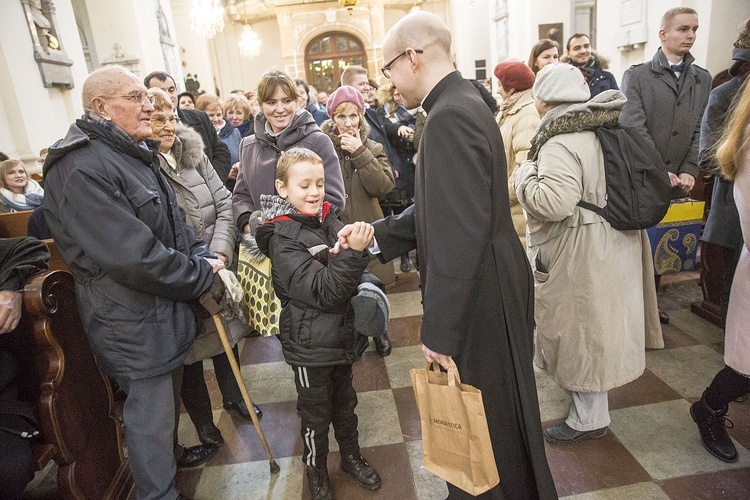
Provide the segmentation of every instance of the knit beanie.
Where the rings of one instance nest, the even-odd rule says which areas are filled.
[[[531,69],[524,63],[519,61],[504,61],[497,64],[494,70],[494,74],[500,82],[504,90],[514,89],[517,91],[523,91],[532,87],[535,80],[535,76]]]
[[[389,319],[389,302],[387,297],[383,290],[375,284],[370,282],[362,282],[358,287],[358,294],[351,299],[354,315],[354,327],[357,332],[368,337],[377,337],[386,333]]]
[[[326,104],[326,108],[328,115],[332,118],[335,110],[341,103],[353,103],[363,115],[365,111],[365,103],[362,94],[354,87],[345,85],[338,88],[330,95]]]
[[[533,92],[535,96],[545,103],[571,103],[584,102],[588,101],[591,97],[590,89],[583,75],[579,69],[569,64],[551,64],[544,67],[537,73],[535,82],[533,86]]]

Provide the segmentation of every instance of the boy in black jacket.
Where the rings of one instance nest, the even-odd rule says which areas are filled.
[[[327,251],[337,243],[337,232],[341,225],[336,217],[340,210],[324,200],[324,170],[321,158],[305,148],[292,148],[281,155],[276,170],[275,188],[279,195],[261,195],[263,225],[257,229],[256,238],[259,249],[272,260],[274,289],[282,304],[279,335],[286,361],[293,367],[298,397],[298,409],[302,418],[303,456],[311,493],[314,500],[332,498],[327,469],[328,431],[331,421],[340,448],[342,470],[352,475],[362,487],[373,490],[380,487],[381,480],[377,472],[360,454],[355,408],[358,398],[352,384],[352,363],[361,356],[368,344],[368,339],[355,330],[351,299],[355,295],[369,260],[367,248],[374,234],[372,226],[363,222],[355,223],[355,228],[348,240],[349,248],[340,250],[335,256]]]

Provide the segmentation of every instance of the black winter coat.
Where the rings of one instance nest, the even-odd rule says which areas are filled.
[[[336,234],[341,225],[337,219],[338,209],[325,201],[322,222],[315,216],[301,214],[281,216],[266,222],[257,229],[256,238],[260,251],[271,258],[274,288],[282,306],[279,337],[287,364],[315,367],[350,364],[357,360],[368,346],[368,338],[356,332],[353,326],[353,312],[350,300],[355,294],[369,260],[369,252],[344,249],[337,255],[328,255],[328,250],[336,241]],[[313,256],[310,250],[321,245],[326,248]]]
[[[211,265],[203,258],[209,254],[205,243],[196,239],[193,231],[186,224],[171,188],[159,170],[157,143],[149,143],[150,149],[142,148],[96,125],[79,119],[69,130],[65,138],[50,149],[45,165],[45,217],[63,257],[75,278],[78,303],[82,321],[93,350],[102,369],[111,376],[138,379],[166,373],[181,365],[195,337],[197,326],[189,301],[197,298],[211,286],[213,277]]]

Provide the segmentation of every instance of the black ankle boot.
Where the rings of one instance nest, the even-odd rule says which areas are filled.
[[[725,428],[733,427],[732,422],[725,418],[728,409],[728,405],[719,411],[715,411],[709,407],[705,400],[705,392],[700,401],[695,402],[690,409],[691,417],[697,425],[702,443],[708,452],[720,460],[731,463],[738,461],[738,455],[735,447]]]
[[[342,456],[340,465],[343,471],[353,476],[361,487],[371,490],[377,490],[381,485],[381,478],[375,469],[364,459],[360,453]]]
[[[308,485],[311,495],[312,500],[332,500],[332,493],[326,464],[318,467],[306,466],[306,470]]]

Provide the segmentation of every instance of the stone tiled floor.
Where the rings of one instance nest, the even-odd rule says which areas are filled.
[[[741,459],[733,465],[714,460],[703,448],[687,410],[722,366],[722,331],[689,312],[689,303],[701,297],[695,272],[663,279],[659,302],[670,312],[671,324],[663,326],[666,348],[646,353],[647,369],[638,380],[610,392],[612,424],[606,437],[572,446],[547,446],[547,455],[560,497],[575,499],[750,499],[750,403],[733,403],[729,413],[735,427],[729,431],[736,442]],[[388,329],[395,348],[390,356],[382,358],[371,348],[354,367],[354,383],[359,395],[360,439],[364,455],[380,471],[384,485],[376,492],[363,491],[338,469],[338,449],[332,436],[329,466],[335,495],[339,499],[443,499],[447,493],[444,483],[422,468],[421,431],[408,373],[410,368],[425,366],[419,345],[420,308],[417,273],[400,274],[396,283],[389,288],[393,316]],[[206,370],[216,421],[227,443],[205,466],[178,472],[177,484],[183,493],[198,499],[290,499],[309,498],[299,457],[302,449],[292,371],[284,362],[278,341],[273,338],[247,339],[241,351],[242,370],[253,400],[264,409],[263,427],[282,472],[271,477],[261,444],[251,424],[232,417],[221,409],[221,397],[209,364]],[[555,424],[567,414],[568,396],[544,373],[536,372],[543,425]],[[185,413],[179,427],[180,442],[189,445],[198,444],[197,436]],[[26,498],[46,498],[41,492],[52,487],[47,476]]]

